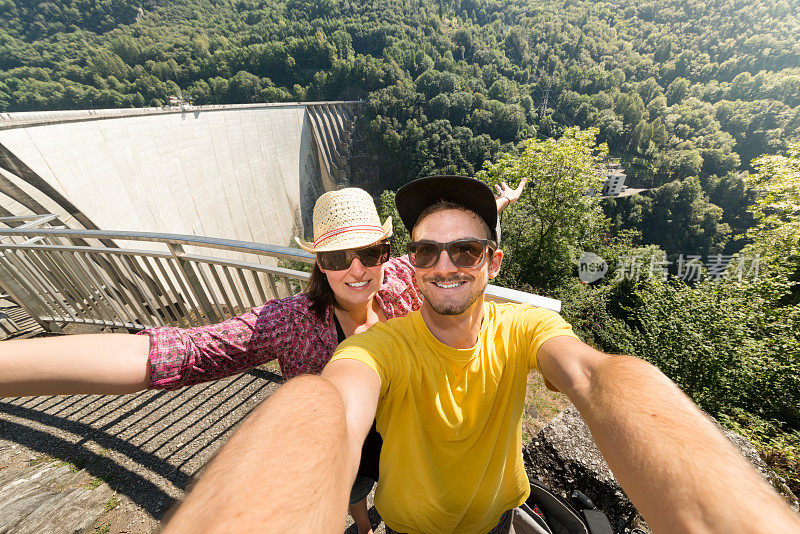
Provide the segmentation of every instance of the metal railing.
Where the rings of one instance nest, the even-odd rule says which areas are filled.
[[[57,323],[79,323],[135,329],[157,326],[191,326],[216,322],[234,316],[271,299],[290,295],[304,289],[308,273],[274,265],[276,258],[311,263],[313,256],[301,250],[231,240],[157,233],[18,227],[13,229],[0,229],[0,287],[47,330],[57,330]],[[208,254],[212,250],[222,250],[250,259],[229,259]],[[125,247],[111,248],[97,242],[101,239],[110,239],[125,243]]]
[[[256,243],[176,234],[47,228],[39,228],[56,217],[48,216],[0,218],[0,223],[25,223],[12,228],[0,228],[0,292],[6,293],[20,305],[47,331],[59,331],[59,324],[77,323],[124,328],[134,330],[157,326],[193,326],[218,322],[242,313],[271,299],[285,297],[303,290],[310,275],[306,272],[278,266],[277,259],[313,264],[314,256],[299,249]],[[486,292],[491,300],[525,302],[560,311],[560,301],[489,285]],[[212,255],[221,251],[234,259]],[[109,247],[109,239],[123,246]]]

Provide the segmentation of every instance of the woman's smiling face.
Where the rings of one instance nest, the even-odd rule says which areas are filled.
[[[326,276],[335,296],[337,306],[344,309],[348,309],[369,303],[381,287],[384,275],[385,263],[372,267],[365,267],[357,256],[348,268],[341,270],[326,270],[321,267],[319,268]]]

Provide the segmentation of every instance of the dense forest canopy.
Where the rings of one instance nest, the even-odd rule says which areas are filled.
[[[598,128],[598,142],[607,143],[610,155],[621,159],[631,186],[653,189],[647,195],[605,203],[614,231],[640,230],[639,244],[659,244],[670,254],[732,254],[746,244],[745,233],[755,221],[745,209],[754,199],[744,180],[754,158],[766,153],[782,153],[800,134],[800,20],[797,5],[784,0],[742,1],[669,0],[661,2],[566,0],[424,0],[395,2],[219,0],[68,0],[38,1],[0,0],[0,111],[161,106],[175,95],[199,104],[363,99],[366,103],[362,128],[366,152],[354,167],[353,182],[377,193],[429,173],[476,173],[505,154],[520,154],[526,138],[558,138],[570,127]]]
[[[38,1],[0,0],[0,111],[163,105],[171,95],[182,95],[198,104],[331,99],[366,99],[371,152],[401,165],[383,166],[382,185],[397,186],[421,174],[443,171],[473,173],[500,153],[516,150],[521,139],[534,136],[556,137],[569,126],[598,127],[612,154],[625,158],[639,185],[654,186],[693,175],[716,176],[747,168],[752,157],[784,149],[800,132],[800,27],[797,6],[783,0],[633,2],[476,0],[373,2],[287,0],[278,2],[186,0],[175,2],[119,0],[70,0]]]

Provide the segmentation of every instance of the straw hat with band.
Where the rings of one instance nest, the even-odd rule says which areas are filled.
[[[316,202],[313,213],[314,243],[308,242],[295,237],[296,242],[305,250],[312,253],[340,250],[364,248],[392,235],[392,221],[390,216],[381,224],[373,199],[366,191],[358,188],[346,188],[325,193]]]

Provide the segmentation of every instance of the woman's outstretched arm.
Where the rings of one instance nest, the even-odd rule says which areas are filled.
[[[125,334],[85,334],[0,342],[0,397],[57,394],[126,394],[146,389],[149,384],[149,365],[148,360],[150,341],[148,336]]]
[[[0,342],[0,397],[84,393],[107,394],[125,394],[149,388],[172,389],[232,376],[272,360],[299,336],[286,335],[297,329],[307,332],[319,332],[317,323],[302,323],[310,315],[299,313],[292,297],[281,300],[274,300],[241,315],[219,323],[188,328],[164,327],[152,328],[139,333],[147,335],[113,334],[72,335],[38,339]],[[305,334],[301,337],[304,343],[293,347],[308,357],[295,372],[318,373],[330,357],[335,344],[335,333],[329,346],[318,343],[319,337]]]

